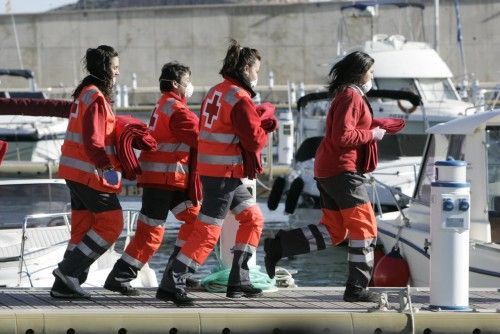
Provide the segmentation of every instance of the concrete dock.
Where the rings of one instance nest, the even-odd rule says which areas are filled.
[[[347,303],[342,300],[343,288],[313,288],[281,289],[276,292],[267,293],[262,297],[254,299],[228,299],[222,293],[196,292],[191,293],[196,299],[195,307],[183,308],[155,299],[155,289],[143,289],[143,295],[136,297],[127,297],[99,288],[87,290],[92,294],[91,300],[63,300],[50,298],[48,288],[23,289],[0,288],[0,334],[21,333],[25,334],[90,333],[170,333],[223,333],[296,334],[333,333],[352,334],[369,333],[471,333],[475,334],[500,333],[500,292],[496,289],[479,289],[470,291],[470,312],[429,311],[428,307],[429,299],[429,289],[412,288],[408,299],[406,289],[376,289],[386,293],[388,303],[379,305],[372,303]]]

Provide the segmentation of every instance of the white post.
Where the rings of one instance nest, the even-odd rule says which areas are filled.
[[[279,127],[278,132],[278,164],[291,164],[293,159],[294,147],[294,123],[292,113],[291,111],[280,113]]]
[[[268,79],[269,89],[271,89],[272,90],[274,86],[274,74],[272,70],[271,70],[268,75]]]
[[[450,159],[446,161],[436,161],[435,166],[435,181],[431,183],[431,207],[430,228],[431,235],[430,272],[430,308],[438,310],[462,310],[469,309],[469,242],[470,220],[470,185],[466,180],[466,172],[467,162]]]
[[[132,89],[135,90],[137,89],[137,76],[135,72],[133,73],[132,74]]]
[[[299,85],[299,98],[305,96],[305,86],[304,82],[300,82]]]
[[[122,101],[123,99],[122,106],[125,107],[129,107],[129,101],[128,90],[129,90],[127,85],[123,85],[122,96]]]
[[[115,103],[115,107],[120,108],[122,105],[122,90],[120,85],[118,84],[117,84],[115,89],[116,89]]]
[[[233,256],[232,249],[235,244],[237,229],[238,231],[239,224],[234,215],[230,211],[224,221],[219,241],[220,255],[221,265],[227,268],[231,268]],[[247,187],[253,196],[256,201],[256,180],[242,179],[243,184]],[[249,268],[256,267],[256,256],[255,254],[249,259],[248,264]]]

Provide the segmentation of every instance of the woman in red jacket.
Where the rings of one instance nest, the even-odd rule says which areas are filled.
[[[269,276],[274,277],[276,264],[280,258],[325,249],[327,245],[337,246],[347,238],[349,242],[348,255],[349,273],[343,300],[350,302],[377,302],[378,295],[366,289],[370,280],[373,266],[374,252],[377,235],[376,219],[364,185],[364,176],[365,156],[368,145],[373,141],[380,141],[385,134],[385,130],[378,127],[371,129],[372,121],[372,112],[365,95],[371,88],[372,84],[374,60],[366,53],[356,51],[346,56],[332,67],[330,74],[329,92],[333,98],[327,118],[326,133],[316,153],[315,160],[315,177],[320,192],[322,211],[322,218],[318,224],[311,224],[306,227],[287,231],[280,230],[274,238],[265,239],[265,265]]]
[[[115,116],[111,106],[113,87],[119,72],[119,62],[118,53],[110,46],[102,45],[87,50],[85,57],[86,68],[89,73],[76,88],[73,94],[74,101],[69,118],[65,139],[62,147],[59,168],[59,176],[65,179],[71,195],[71,237],[63,260],[54,271],[55,280],[50,296],[58,298],[87,298],[91,296],[80,287],[85,282],[90,265],[113,245],[121,233],[123,226],[122,210],[117,195],[121,190],[121,177],[120,166],[116,154],[115,127]]]
[[[184,222],[180,228],[174,250],[171,259],[173,260],[189,235],[200,208],[197,198],[189,198],[190,190],[196,187],[196,179],[193,174],[196,168],[196,150],[198,145],[199,119],[187,106],[187,100],[193,93],[190,68],[177,62],[170,62],[163,66],[159,80],[159,84],[162,95],[158,101],[150,119],[149,130],[158,143],[158,150],[149,152],[143,151],[139,158],[142,174],[138,175],[138,186],[143,187],[142,206],[138,219],[136,232],[122,256],[115,264],[106,281],[104,287],[109,290],[118,292],[125,295],[138,295],[139,291],[131,286],[130,282],[137,277],[138,272],[151,258],[160,246],[164,235],[164,223],[170,210],[178,220]]]
[[[219,238],[223,222],[230,209],[239,223],[235,243],[233,261],[228,283],[227,296],[234,298],[243,296],[254,297],[261,295],[261,290],[253,287],[250,282],[248,260],[254,254],[259,241],[263,225],[263,216],[253,197],[240,179],[254,174],[260,167],[258,161],[244,161],[243,157],[252,158],[267,144],[267,133],[261,126],[261,120],[252,99],[255,94],[253,90],[257,82],[261,58],[259,52],[255,49],[241,46],[233,40],[227,52],[220,74],[225,78],[222,82],[211,88],[202,103],[200,118],[200,128],[198,150],[198,172],[202,180],[203,203],[192,233],[176,257],[171,266],[166,269],[156,296],[160,299],[173,302],[180,306],[193,305],[193,300],[186,295],[185,286],[186,278],[203,264]]]

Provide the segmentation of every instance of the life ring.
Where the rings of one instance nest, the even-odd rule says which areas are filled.
[[[298,201],[304,187],[304,182],[302,178],[301,177],[297,177],[291,184],[289,189],[287,195],[285,202],[285,212],[289,214],[293,214],[297,206]]]
[[[417,108],[417,105],[413,105],[409,108],[404,107],[401,102],[401,100],[397,100],[397,104],[400,110],[404,112],[406,114],[410,114],[414,112]]]

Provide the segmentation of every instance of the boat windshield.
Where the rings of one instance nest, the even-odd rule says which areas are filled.
[[[445,100],[460,100],[458,95],[448,78],[420,78],[418,80],[424,99],[429,102],[439,102]]]
[[[69,190],[64,183],[44,183],[36,184],[31,183],[27,184],[9,184],[0,185],[0,228],[22,228],[25,216],[33,214],[66,212],[70,210],[70,197]],[[61,216],[56,219],[52,218],[36,219],[28,222],[30,226],[47,226],[60,225],[65,224]]]
[[[491,211],[500,212],[500,127],[487,127],[486,131],[488,168],[488,195],[489,207]]]
[[[431,184],[435,179],[435,170],[434,165],[436,161],[445,159],[445,157],[451,157],[456,160],[464,160],[463,143],[466,135],[441,135],[437,136],[433,135],[429,137],[424,154],[424,161],[419,176],[414,200],[422,204],[430,206],[430,198]]]
[[[377,89],[386,90],[398,90],[410,92],[420,96],[428,102],[439,102],[445,100],[460,100],[460,99],[451,82],[448,78],[420,78],[416,79],[412,78],[375,78]]]

